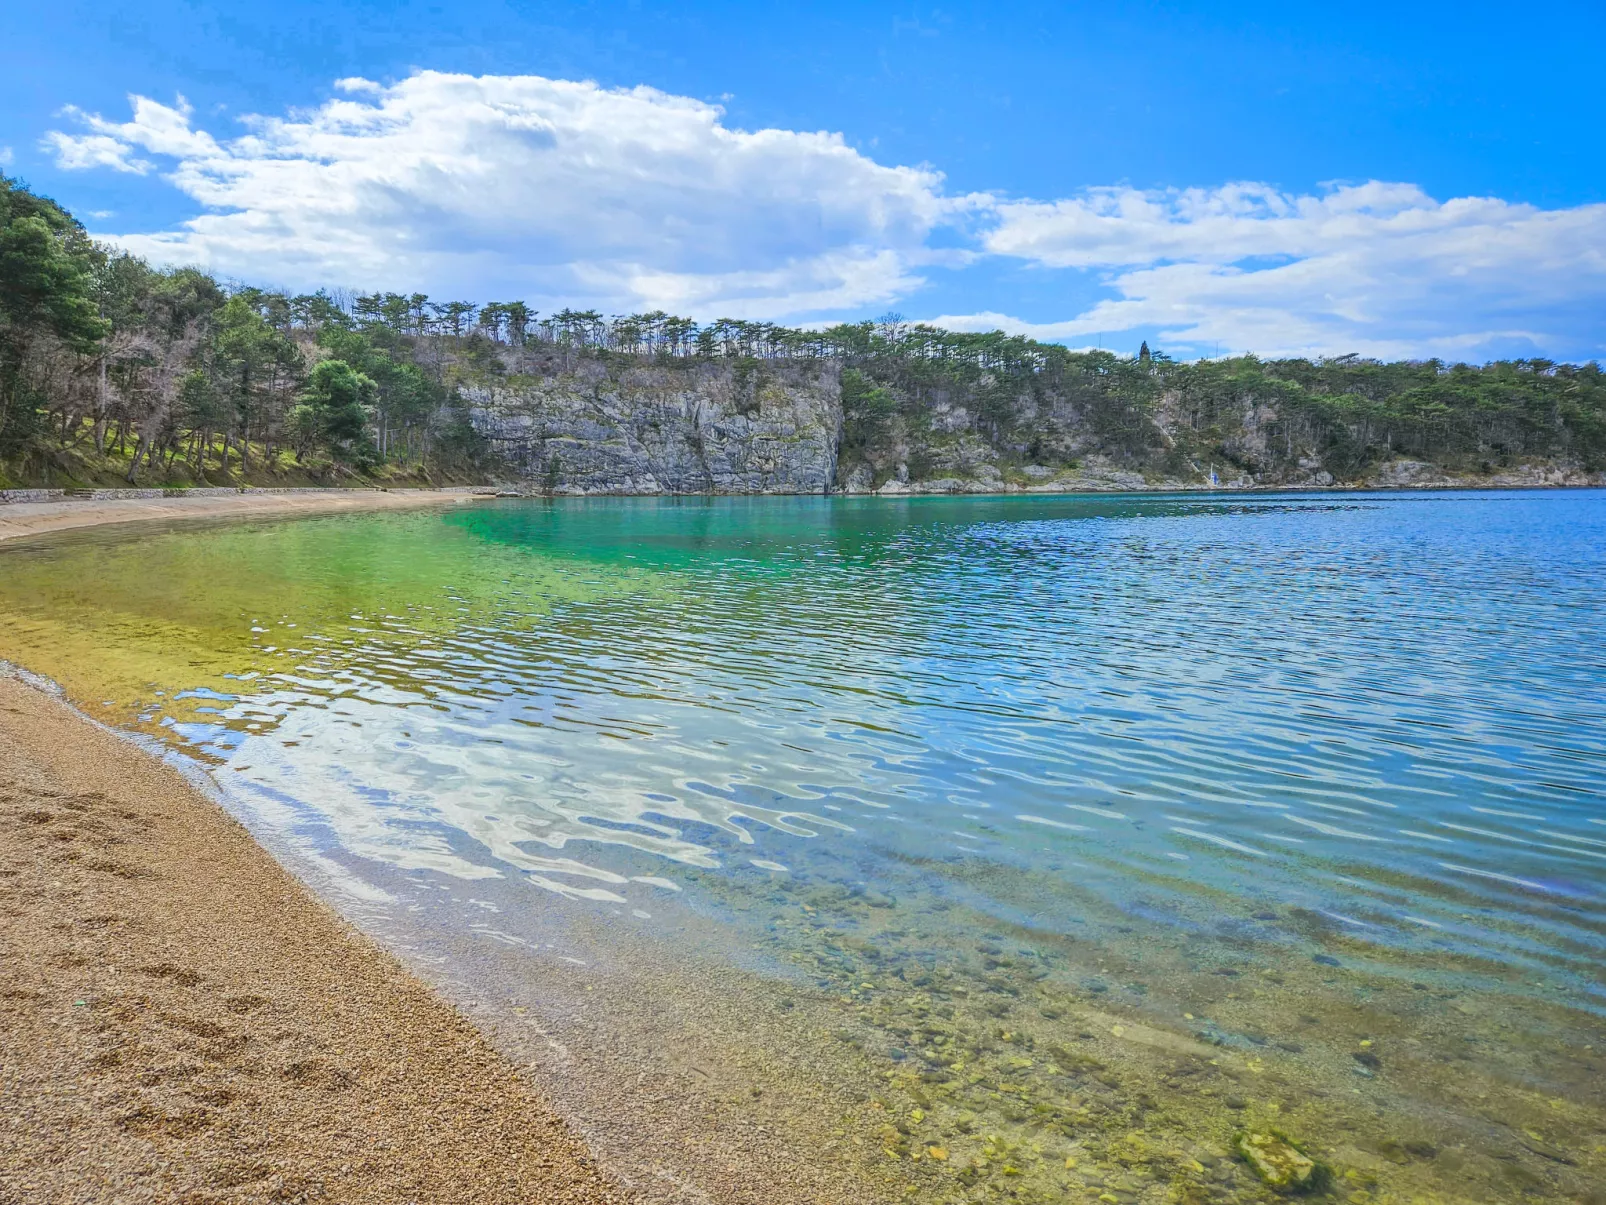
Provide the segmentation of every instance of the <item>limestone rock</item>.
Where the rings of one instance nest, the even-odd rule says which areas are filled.
[[[665,364],[642,360],[580,358],[571,363],[549,358],[515,366],[514,372],[462,387],[476,426],[520,478],[526,491],[565,494],[801,494],[826,493],[834,483],[841,416],[838,366],[828,361],[765,362],[755,368],[726,361],[683,361]]]

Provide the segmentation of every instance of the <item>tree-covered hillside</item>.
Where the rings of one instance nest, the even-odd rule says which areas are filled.
[[[1153,480],[1199,481],[1211,474],[1265,484],[1352,481],[1401,456],[1474,477],[1533,462],[1596,472],[1606,467],[1606,385],[1599,367],[1526,360],[1482,365],[1337,359],[1264,361],[1249,357],[1179,364],[1146,349],[1129,359],[1003,335],[958,333],[887,319],[811,331],[726,319],[703,325],[660,312],[610,318],[591,311],[540,315],[521,302],[434,301],[421,294],[287,294],[225,283],[193,269],[162,270],[92,241],[61,207],[0,175],[0,484],[171,484],[295,480],[490,478],[502,471],[462,397],[464,386],[531,373],[563,375],[587,358],[650,362],[723,361],[743,381],[780,359],[827,359],[841,364],[843,425],[838,460],[838,483],[859,490],[897,481],[1031,482],[1064,467],[1096,462]]]
[[[80,224],[55,204],[0,175],[0,484],[174,484],[478,477],[489,471],[463,406],[455,399],[442,339],[413,339],[338,305],[325,294],[293,296],[220,282],[194,269],[161,270],[88,239]],[[432,317],[432,334],[445,325]]]
[[[984,464],[1056,466],[1092,456],[1116,466],[1188,481],[1219,469],[1222,477],[1248,474],[1265,484],[1299,479],[1314,467],[1336,481],[1355,480],[1393,457],[1429,461],[1457,474],[1486,474],[1533,461],[1596,471],[1606,467],[1606,382],[1599,365],[1574,366],[1538,360],[1496,362],[1481,367],[1432,361],[1385,363],[1347,356],[1326,360],[1260,360],[1251,356],[1179,364],[1144,348],[1130,360],[1107,352],[1078,352],[997,334],[962,334],[892,322],[832,331],[845,355],[843,472],[859,465],[877,481],[900,462],[913,480]]]

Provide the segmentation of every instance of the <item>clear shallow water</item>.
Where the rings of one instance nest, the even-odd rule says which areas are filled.
[[[469,905],[430,923],[478,927],[539,949],[557,924],[547,899],[661,942],[698,920],[699,950],[769,975],[807,973],[832,994],[904,961],[932,965],[943,940],[983,950],[974,975],[996,975],[1042,943],[1028,981],[1056,977],[1095,1001],[1179,1013],[1183,964],[1127,990],[1099,951],[1150,940],[1204,974],[1186,943],[1232,919],[1269,960],[1362,955],[1397,977],[1438,969],[1484,991],[1599,1014],[1606,924],[1606,494],[1584,493],[1231,498],[597,500],[493,504],[463,511],[97,533],[0,549],[0,654],[59,679],[80,703],[206,758],[238,807],[351,899],[394,905],[414,880],[461,886]],[[1228,1048],[1267,1023],[1186,1014],[1195,1035]],[[872,1016],[854,1047],[906,1062],[895,1022]],[[821,930],[881,941],[873,956],[821,949]],[[580,964],[604,953],[566,929],[562,955]],[[930,934],[910,918],[954,908]],[[1027,947],[986,953],[1001,932]]]

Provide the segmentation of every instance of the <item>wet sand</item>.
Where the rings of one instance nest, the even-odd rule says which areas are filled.
[[[531,1202],[595,1205],[624,1199],[522,1073],[492,1049],[469,1023],[313,897],[178,772],[80,717],[63,703],[15,679],[0,678],[0,1097],[0,1203],[49,1202]]]
[[[280,516],[398,509],[467,503],[478,497],[467,489],[417,490],[330,489],[303,493],[255,493],[131,499],[70,499],[0,505],[0,541],[94,526],[141,521],[263,516]]]

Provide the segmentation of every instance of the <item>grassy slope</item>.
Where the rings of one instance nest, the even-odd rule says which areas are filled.
[[[468,482],[454,475],[426,474],[418,464],[385,464],[365,473],[332,461],[326,456],[314,456],[299,462],[292,452],[278,449],[269,461],[264,445],[254,442],[250,445],[250,472],[242,473],[239,447],[231,446],[226,470],[223,463],[221,437],[215,438],[198,464],[182,455],[169,465],[144,466],[133,483],[126,479],[133,446],[120,451],[112,445],[105,454],[97,452],[86,428],[82,442],[65,449],[53,449],[20,462],[0,462],[0,488],[45,487],[49,488],[102,487],[170,488],[253,485],[259,487],[280,486],[415,485]]]

